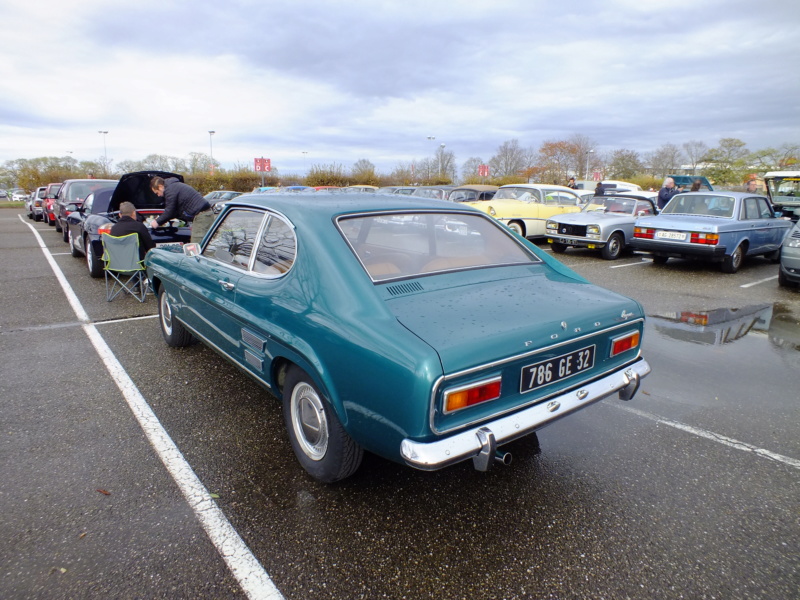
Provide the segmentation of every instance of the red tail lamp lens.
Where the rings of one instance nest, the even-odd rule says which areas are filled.
[[[639,346],[640,336],[640,332],[636,331],[612,340],[611,357],[617,356],[617,355]]]
[[[501,380],[499,377],[495,379],[480,382],[471,386],[452,390],[445,393],[444,406],[445,414],[481,403],[499,398],[501,393]]]

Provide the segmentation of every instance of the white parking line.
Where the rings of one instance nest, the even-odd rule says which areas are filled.
[[[785,456],[709,431],[666,419],[650,413],[631,407],[619,404],[610,404],[610,405],[664,425],[666,425],[721,444],[743,451],[752,453],[790,466],[800,470],[800,460]]]
[[[72,253],[61,252],[63,253],[50,253],[52,257],[53,256],[69,255]]]
[[[36,229],[23,221],[21,215],[19,219],[31,229],[85,332],[89,338],[157,454],[176,483],[212,542],[249,599],[283,600],[283,596],[276,587],[269,576],[227,519],[168,434],[147,402],[95,327],[89,320],[88,316]]]
[[[776,275],[760,280],[756,281],[746,284],[739,286],[742,288],[747,288],[764,283],[778,279],[778,275]]]
[[[648,258],[642,258],[640,262],[629,263],[616,265],[609,267],[613,269],[617,268],[621,268],[633,266],[640,266],[644,264],[648,264],[652,263],[652,259]]]

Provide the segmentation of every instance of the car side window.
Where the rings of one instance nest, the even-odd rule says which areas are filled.
[[[744,202],[745,214],[745,219],[749,220],[752,219],[756,219],[760,218],[760,213],[757,198],[745,198]]]
[[[286,222],[272,215],[260,241],[253,268],[253,272],[270,275],[279,275],[289,271],[295,259],[297,245],[293,229]]]
[[[94,194],[90,194],[86,199],[84,203],[84,211],[87,215],[88,214],[92,212],[91,209],[93,204],[94,198]]]
[[[757,198],[758,205],[760,213],[760,218],[765,219],[772,218],[773,215],[767,203],[766,199],[762,198]]]
[[[203,256],[246,270],[248,266],[250,258],[256,239],[257,234],[264,217],[264,213],[251,210],[231,210],[217,228],[203,251]]]

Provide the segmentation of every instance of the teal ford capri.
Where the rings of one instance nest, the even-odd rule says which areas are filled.
[[[420,469],[434,470],[471,458],[477,469],[486,470],[496,461],[509,462],[501,446],[615,393],[629,400],[651,369],[640,353],[645,313],[637,302],[591,284],[488,216],[467,206],[432,199],[356,194],[318,195],[243,195],[225,203],[202,244],[186,244],[181,252],[153,249],[146,258],[147,271],[158,298],[161,330],[169,346],[184,346],[199,338],[282,399],[285,422],[296,458],[312,477],[328,483],[355,473],[365,450]]]

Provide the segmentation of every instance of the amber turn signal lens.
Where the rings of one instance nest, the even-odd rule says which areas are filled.
[[[498,378],[493,380],[482,382],[470,387],[462,388],[445,393],[444,411],[447,413],[480,403],[499,398],[501,390],[501,380]]]

